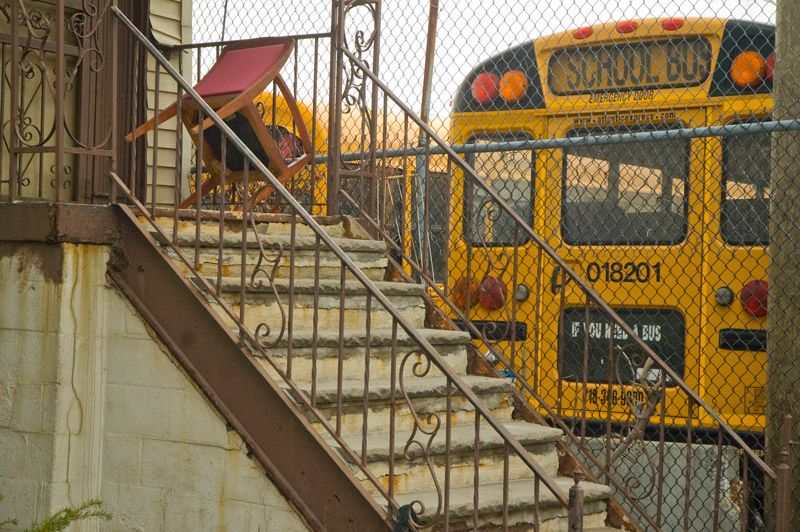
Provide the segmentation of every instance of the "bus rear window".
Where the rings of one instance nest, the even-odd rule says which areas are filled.
[[[725,242],[732,245],[767,245],[769,237],[769,205],[771,158],[771,137],[768,132],[744,135],[734,135],[723,138],[723,190],[721,221],[721,233]]]
[[[680,242],[686,234],[686,199],[689,163],[689,144],[687,140],[677,139],[575,147],[564,149],[563,173],[562,234],[565,243],[573,245],[611,245],[674,244]],[[622,133],[622,131],[591,131],[587,134]]]
[[[481,178],[529,225],[533,225],[533,197],[534,154],[530,149],[521,151],[503,151],[468,154],[467,160]],[[472,226],[471,242],[475,245],[514,245],[515,221],[491,201],[487,193],[478,186],[471,186],[471,208],[469,213],[470,219],[465,221],[464,227]],[[511,138],[505,136],[474,139],[473,143],[480,144],[524,139],[519,137]],[[518,245],[527,242],[530,237],[521,229],[518,234]]]

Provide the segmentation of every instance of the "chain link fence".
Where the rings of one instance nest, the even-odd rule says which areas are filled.
[[[800,117],[800,106],[789,90],[776,94],[779,82],[791,87],[800,50],[786,45],[776,53],[776,4],[768,1],[709,2],[655,1],[602,4],[580,1],[540,2],[439,1],[429,101],[423,98],[430,3],[389,1],[350,4],[343,29],[347,43],[413,111],[429,115],[429,123],[441,138],[454,146],[515,213],[568,263],[701,398],[773,465],[777,463],[782,414],[800,412],[800,364],[793,348],[797,335],[798,234],[794,225],[796,166],[794,132],[772,132],[761,125]],[[589,419],[579,427],[598,457],[613,451],[590,435],[611,429],[623,443],[638,409],[662,381],[664,402],[651,413],[655,429],[644,429],[645,441],[664,441],[673,466],[655,475],[647,460],[656,448],[622,451],[620,475],[635,480],[641,502],[657,507],[664,525],[684,526],[683,515],[670,515],[668,500],[691,496],[682,482],[688,452],[696,454],[695,469],[722,460],[729,502],[748,507],[747,530],[769,528],[769,485],[749,472],[733,446],[716,455],[714,424],[707,419],[692,419],[692,405],[659,375],[652,375],[622,334],[584,303],[557,266],[531,251],[515,217],[474,187],[441,156],[390,151],[427,142],[394,104],[374,101],[371,87],[356,76],[345,77],[340,152],[378,151],[377,164],[367,169],[356,161],[341,164],[342,190],[372,213],[403,251],[392,256],[408,271],[441,287],[475,323],[505,331],[480,348],[511,360],[516,378],[524,379],[564,415]],[[331,2],[272,2],[268,8],[252,0],[194,1],[193,34],[196,43],[265,36],[328,33],[331,28]],[[329,153],[331,66],[330,39],[303,39],[282,73],[309,112],[317,156]],[[318,215],[332,196],[325,186],[330,169],[322,162],[291,184]],[[698,507],[713,505],[718,494],[700,485],[691,485]],[[740,529],[741,522],[715,523],[698,520],[689,530]],[[197,54],[193,67],[198,76],[214,62],[211,54]],[[654,482],[677,487],[654,497]],[[752,501],[741,501],[744,482],[749,482]],[[560,145],[541,143],[547,139],[573,139]],[[342,201],[341,212],[359,212]]]

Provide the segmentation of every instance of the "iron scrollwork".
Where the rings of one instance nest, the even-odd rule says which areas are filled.
[[[265,322],[259,323],[254,332],[256,340],[263,347],[275,347],[282,339],[287,327],[287,315],[275,282],[276,274],[284,256],[283,244],[277,241],[266,246],[263,240],[263,235],[257,231],[255,216],[256,212],[255,206],[251,205],[247,212],[250,227],[255,236],[258,247],[259,256],[250,276],[249,288],[255,290],[263,290],[265,286],[265,281],[275,301],[280,313],[280,327],[277,334],[273,336],[273,326]],[[257,194],[270,185],[266,185],[256,192]],[[263,277],[258,279],[259,275]]]
[[[427,519],[441,515],[443,504],[443,494],[431,456],[433,443],[441,427],[442,421],[440,415],[434,412],[427,414],[423,423],[423,416],[417,412],[405,387],[405,367],[413,358],[418,358],[413,364],[410,372],[413,377],[420,378],[427,376],[433,366],[430,358],[423,350],[415,350],[406,354],[401,360],[399,372],[399,387],[413,420],[413,429],[403,449],[403,457],[410,462],[421,455],[424,459],[429,470],[437,492],[437,507],[435,513]],[[416,500],[409,505],[418,516],[424,515],[426,508],[421,500]],[[408,522],[417,531],[420,523]],[[416,448],[420,454],[415,456],[411,451]],[[409,522],[414,520],[409,517]]]
[[[500,288],[489,283],[483,282],[491,277],[501,281],[512,264],[512,257],[504,247],[494,253],[490,252],[490,247],[484,232],[477,231],[479,246],[475,249],[481,249],[486,259],[486,268],[478,287],[479,300],[482,292],[485,296],[492,297],[488,292]],[[496,320],[489,321],[482,326],[480,332],[485,343],[495,346],[502,341],[507,341],[511,333],[512,317],[512,311],[507,302],[507,297],[502,297],[502,308],[498,309],[504,314],[502,331]],[[492,199],[488,198],[477,207],[475,220],[485,220],[493,224],[499,222],[504,211],[496,206]]]
[[[11,151],[10,138],[12,134],[17,145],[27,148],[54,148],[59,123],[72,146],[88,152],[109,147],[112,135],[111,124],[92,139],[85,138],[78,131],[79,123],[70,119],[72,115],[64,109],[54,109],[59,99],[68,106],[82,71],[98,74],[104,68],[106,61],[99,41],[99,31],[110,12],[111,0],[99,1],[83,0],[79,8],[70,10],[61,22],[54,14],[23,0],[16,0],[17,20],[12,20],[13,6],[10,2],[0,5],[0,14],[7,24],[12,25],[23,34],[18,42],[26,42],[19,49],[17,63],[13,64],[10,58],[3,63],[3,92],[10,95],[11,77],[19,79],[17,99],[13,104],[17,110],[14,123],[9,119],[2,123],[4,150]],[[57,27],[63,23],[66,55],[63,70],[59,71],[56,55],[52,50],[58,35]],[[15,155],[18,174],[23,175],[41,159],[41,154]],[[71,173],[72,167],[65,161],[62,171],[65,175]],[[19,180],[22,187],[29,183],[30,179],[24,177]]]
[[[370,68],[374,68],[373,62],[369,57],[369,53],[374,51],[378,43],[379,35],[379,0],[345,0],[344,8],[345,33],[342,44],[345,49],[350,52],[363,64]],[[349,60],[345,60],[341,67],[343,69],[342,114],[350,114],[357,110],[364,127],[355,128],[356,131],[364,131],[368,138],[363,139],[364,145],[368,145],[375,134],[373,130],[372,119],[375,113],[367,96],[367,77],[362,69]],[[360,29],[355,31],[351,41],[347,36],[347,21],[353,19],[360,22],[364,21],[372,27],[366,30]],[[349,167],[349,163],[343,163]]]

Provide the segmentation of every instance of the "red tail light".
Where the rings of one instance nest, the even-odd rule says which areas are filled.
[[[478,75],[471,85],[471,92],[474,99],[481,104],[486,104],[491,102],[500,94],[500,83],[498,78],[494,74],[485,72]]]
[[[492,276],[488,276],[483,279],[480,285],[478,292],[478,298],[481,304],[488,310],[494,310],[502,308],[504,306],[508,291],[504,283],[498,278]]]
[[[768,285],[767,281],[761,280],[754,280],[745,284],[740,294],[740,299],[745,311],[749,314],[755,317],[762,317],[767,315],[767,310],[768,298],[767,300]]]

